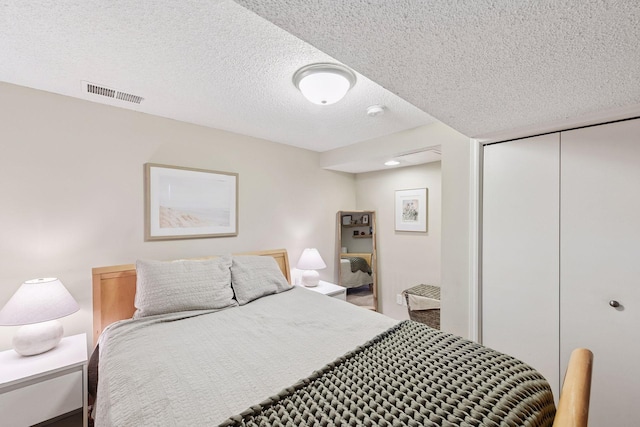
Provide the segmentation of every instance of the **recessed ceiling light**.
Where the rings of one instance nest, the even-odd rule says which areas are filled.
[[[386,162],[385,161],[384,165],[389,166],[395,166],[400,164],[400,162],[395,160],[390,160]]]
[[[320,63],[307,65],[294,72],[293,83],[310,102],[319,105],[328,105],[333,104],[341,100],[356,82],[356,76],[354,72],[340,64]]]

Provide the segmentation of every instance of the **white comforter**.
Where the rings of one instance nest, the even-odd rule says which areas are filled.
[[[301,288],[295,288],[290,291],[261,298],[246,305],[198,315],[190,312],[116,323],[105,330],[100,341],[99,381],[96,408],[96,426],[162,426],[215,425],[278,392],[397,323],[386,316]]]

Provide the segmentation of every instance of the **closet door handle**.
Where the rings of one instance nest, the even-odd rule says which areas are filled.
[[[610,302],[609,300],[609,305],[614,308],[616,308],[620,306],[620,303],[619,302],[615,300],[611,300]]]

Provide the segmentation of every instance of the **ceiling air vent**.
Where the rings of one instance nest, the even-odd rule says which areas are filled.
[[[139,96],[130,94],[123,92],[117,92],[116,97],[116,99],[123,100],[128,102],[132,102],[138,104],[142,102],[143,98]]]
[[[441,146],[439,145],[403,153],[394,156],[394,160],[399,160],[411,164],[419,164],[431,162],[435,161],[439,161],[441,157]]]
[[[82,81],[83,88],[84,92],[92,94],[115,99],[133,103],[140,104],[144,99],[143,97],[136,95],[130,94],[116,89],[105,87],[107,86],[91,83],[86,81]]]

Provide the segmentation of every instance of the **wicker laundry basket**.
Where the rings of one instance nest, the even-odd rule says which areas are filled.
[[[403,294],[407,303],[408,312],[411,320],[417,321],[425,324],[435,329],[440,329],[440,310],[439,306],[440,298],[440,287],[431,285],[421,284],[403,291]],[[437,308],[419,309],[411,306],[410,299],[419,300],[422,298],[430,300],[428,305],[437,305]]]

